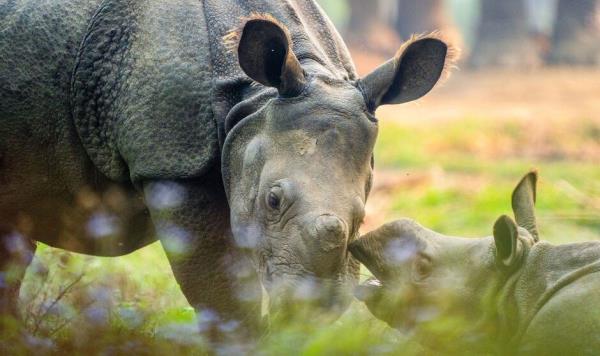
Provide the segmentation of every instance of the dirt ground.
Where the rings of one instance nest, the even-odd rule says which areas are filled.
[[[474,71],[470,70],[462,58],[444,81],[424,98],[414,103],[380,109],[380,116],[402,119],[409,118],[421,120],[440,120],[469,117],[514,118],[532,118],[541,119],[564,118],[600,120],[600,68],[572,67],[540,67],[520,71],[514,70],[493,69]],[[350,48],[359,75],[364,76],[386,60],[386,56],[359,48]]]
[[[530,71],[517,72],[513,71],[494,71],[476,72],[457,70],[441,85],[420,101],[396,107],[382,108],[380,115],[386,118],[391,117],[399,119],[408,118],[423,120],[439,120],[469,117],[484,117],[492,119],[517,118],[540,120],[541,125],[545,120],[562,119],[580,120],[584,119],[600,122],[600,70],[593,70],[569,68],[547,68]]]

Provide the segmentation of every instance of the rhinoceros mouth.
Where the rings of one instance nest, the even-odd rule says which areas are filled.
[[[267,304],[269,311],[277,311],[289,308],[301,308],[306,306],[319,309],[332,314],[340,315],[350,303],[352,296],[352,289],[355,284],[347,278],[343,276],[339,278],[321,278],[310,275],[299,276],[298,274],[276,273],[268,277],[266,276],[262,279],[263,291],[267,300],[262,302]]]

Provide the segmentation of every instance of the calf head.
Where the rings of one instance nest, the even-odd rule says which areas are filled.
[[[241,69],[263,90],[264,100],[254,99],[242,102],[232,109],[226,121],[227,136],[223,147],[222,172],[231,211],[232,230],[238,246],[245,248],[255,262],[262,283],[273,301],[280,302],[294,298],[309,299],[320,305],[343,310],[350,300],[350,287],[357,283],[358,263],[352,260],[347,250],[348,243],[354,240],[364,215],[364,207],[371,185],[373,149],[377,134],[377,124],[373,111],[380,105],[401,103],[419,98],[432,88],[444,70],[447,53],[447,45],[435,38],[423,38],[410,42],[391,60],[358,82],[331,77],[310,59],[300,62],[293,51],[293,40],[285,27],[268,16],[249,19],[239,33],[237,51]]]
[[[512,200],[514,213],[519,226],[509,216],[503,215],[494,224],[493,237],[476,239],[445,236],[424,228],[412,220],[406,219],[389,223],[351,243],[348,250],[371,271],[376,279],[369,280],[356,290],[357,297],[365,302],[373,314],[396,328],[414,331],[417,337],[424,340],[426,344],[448,346],[448,342],[439,338],[461,338],[455,334],[461,329],[473,341],[481,342],[483,338],[492,334],[494,323],[487,324],[485,320],[494,319],[494,304],[503,285],[523,265],[528,249],[538,240],[534,212],[536,173],[532,172],[524,177],[513,192]]]

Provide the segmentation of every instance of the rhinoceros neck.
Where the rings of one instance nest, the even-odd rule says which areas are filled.
[[[222,145],[226,136],[225,121],[232,108],[241,102],[250,100],[254,97],[263,99],[269,92],[275,97],[277,93],[263,87],[254,85],[241,69],[235,52],[224,38],[233,31],[238,30],[246,18],[254,14],[270,14],[288,28],[293,43],[292,49],[305,70],[310,73],[324,75],[337,79],[356,80],[356,73],[346,46],[330,21],[313,0],[279,0],[275,1],[239,0],[203,0],[203,7],[209,39],[213,81],[213,114],[218,130],[219,141]]]
[[[245,19],[255,14],[269,14],[288,29],[293,43],[292,48],[296,56],[301,62],[305,59],[313,59],[320,63],[334,78],[355,80],[356,74],[355,69],[345,44],[331,22],[316,3],[312,0],[285,0],[269,1],[247,0],[203,0],[203,7],[210,43],[210,48],[215,71],[221,77],[233,77],[241,75],[235,52],[224,38],[233,31],[239,30]]]
[[[496,334],[498,345],[504,348],[517,348],[521,339],[527,330],[531,322],[546,303],[559,291],[582,277],[592,273],[600,272],[600,242],[590,242],[555,246],[545,242],[538,242],[528,251],[526,259],[522,267],[499,284],[494,298],[493,315],[488,321],[495,324],[498,329]]]
[[[508,276],[503,276],[501,272],[497,275],[486,294],[486,298],[484,301],[484,315],[480,323],[480,327],[487,332],[489,338],[486,345],[495,346],[501,350],[505,349],[514,335],[515,330],[519,322],[521,313],[518,302],[514,299],[515,293],[515,288],[522,277],[523,270],[521,268]]]
[[[514,346],[518,344],[536,315],[557,292],[567,287],[579,279],[592,273],[600,272],[600,242],[593,242],[567,244],[555,246],[545,242],[540,242],[533,246],[528,256],[522,272],[514,288],[513,304],[518,305],[519,313],[517,323],[511,342]]]

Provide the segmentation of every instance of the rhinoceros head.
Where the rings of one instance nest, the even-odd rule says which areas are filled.
[[[365,302],[373,314],[396,328],[415,330],[428,345],[445,344],[437,338],[436,332],[451,333],[462,327],[472,340],[482,337],[491,330],[483,328],[483,321],[493,312],[503,287],[523,264],[527,250],[538,240],[534,212],[536,173],[532,172],[524,177],[515,189],[512,197],[513,209],[517,223],[505,214],[497,219],[493,228],[493,236],[485,238],[463,238],[446,236],[427,229],[410,219],[397,220],[367,234],[350,244],[349,251],[376,276],[357,289],[357,296]],[[440,325],[449,325],[455,330],[440,329]],[[509,310],[505,310],[504,318],[508,318]]]
[[[363,79],[356,81],[333,78],[311,60],[302,65],[292,49],[292,39],[284,26],[269,18],[260,18],[247,21],[240,34],[237,49],[240,67],[258,85],[265,88],[265,98],[257,108],[255,97],[251,102],[242,102],[232,109],[226,121],[227,136],[223,147],[222,170],[230,206],[232,230],[237,244],[251,251],[264,286],[273,300],[287,300],[291,297],[307,298],[325,307],[337,306],[341,309],[350,302],[349,288],[357,282],[358,263],[350,258],[346,247],[356,236],[364,215],[364,206],[371,186],[373,162],[373,149],[377,134],[377,123],[373,112],[379,105],[401,103],[419,98],[432,88],[444,70],[447,53],[446,43],[434,38],[422,38],[404,46],[397,56]]]

